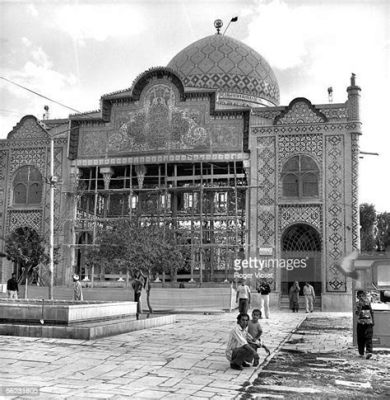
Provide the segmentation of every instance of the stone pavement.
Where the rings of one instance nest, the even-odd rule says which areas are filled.
[[[0,399],[8,399],[129,399],[234,399],[241,395],[244,386],[249,384],[257,375],[262,366],[256,368],[250,367],[241,371],[231,370],[224,354],[229,329],[234,326],[237,312],[212,315],[187,314],[177,315],[177,324],[169,325],[90,341],[0,336]],[[308,314],[285,312],[273,312],[270,320],[261,320],[264,333],[264,342],[273,353],[290,340],[291,332],[297,328]],[[313,339],[313,346],[318,344],[321,348],[326,341],[331,346],[339,347],[338,343],[329,342],[326,337],[319,335]],[[259,349],[261,357],[260,361],[264,361],[265,352]]]

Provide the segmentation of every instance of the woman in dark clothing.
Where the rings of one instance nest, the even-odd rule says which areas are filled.
[[[299,295],[300,289],[299,282],[297,281],[295,281],[293,285],[291,287],[289,291],[290,309],[294,312],[298,312],[299,308]]]

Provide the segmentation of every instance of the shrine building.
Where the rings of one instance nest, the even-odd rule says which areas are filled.
[[[293,99],[288,104],[280,105],[278,81],[268,62],[258,53],[240,41],[217,33],[194,42],[174,56],[167,66],[152,68],[140,74],[128,88],[101,96],[99,110],[71,115],[65,119],[38,119],[31,115],[24,116],[0,143],[0,234],[2,238],[19,229],[28,228],[48,239],[50,214],[50,143],[54,141],[54,174],[58,179],[54,193],[54,243],[59,253],[54,275],[56,285],[69,285],[74,272],[91,279],[91,270],[86,263],[85,250],[94,243],[97,225],[106,220],[139,215],[143,218],[154,217],[174,227],[187,243],[191,253],[185,279],[206,284],[237,280],[244,276],[253,287],[257,279],[266,279],[271,283],[273,300],[283,302],[293,281],[312,282],[323,310],[342,310],[350,308],[352,282],[335,267],[338,260],[359,246],[358,167],[361,126],[359,111],[360,90],[353,75],[347,85],[345,103],[312,104],[305,96]],[[0,258],[0,282],[5,283],[18,268],[5,258]],[[39,276],[42,285],[47,284],[48,271],[40,265]],[[4,251],[4,241],[0,241],[0,251]]]

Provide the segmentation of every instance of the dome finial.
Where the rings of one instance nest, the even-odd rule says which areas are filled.
[[[223,21],[220,19],[218,19],[214,21],[214,26],[217,30],[217,34],[220,34],[220,29],[221,29],[223,25]]]

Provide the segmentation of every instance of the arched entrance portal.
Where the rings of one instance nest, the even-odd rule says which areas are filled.
[[[290,287],[294,281],[298,281],[302,289],[304,282],[310,282],[313,286],[317,296],[321,294],[321,241],[320,236],[317,230],[308,224],[296,224],[287,228],[283,234],[281,241],[282,257],[285,261],[285,268],[281,268],[281,289],[282,295],[287,295]]]

